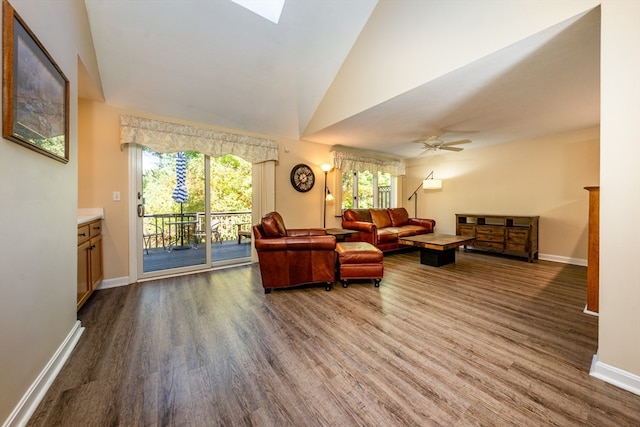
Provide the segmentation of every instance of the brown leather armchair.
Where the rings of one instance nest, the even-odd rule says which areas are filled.
[[[272,212],[265,215],[259,224],[253,226],[255,247],[258,255],[263,287],[268,294],[274,288],[285,288],[310,283],[325,283],[327,291],[331,290],[335,277],[335,255],[336,240],[334,236],[327,235],[325,229],[286,229],[282,218],[278,212]]]

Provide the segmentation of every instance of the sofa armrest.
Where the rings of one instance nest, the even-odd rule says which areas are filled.
[[[378,230],[374,223],[358,221],[348,221],[342,220],[342,228],[345,229],[354,230],[367,233],[374,233]]]
[[[436,221],[432,219],[414,218],[409,218],[409,224],[413,225],[417,225],[426,228],[431,232],[433,232],[435,228]]]
[[[345,229],[359,231],[356,234],[346,237],[346,241],[355,241],[366,242],[371,244],[375,246],[378,242],[378,231],[377,227],[374,223],[361,221],[345,221],[343,218],[342,224],[342,228]]]

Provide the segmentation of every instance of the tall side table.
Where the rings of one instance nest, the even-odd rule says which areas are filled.
[[[332,235],[336,237],[336,241],[341,242],[345,241],[348,236],[358,233],[358,231],[339,228],[329,228],[325,229],[328,235]]]

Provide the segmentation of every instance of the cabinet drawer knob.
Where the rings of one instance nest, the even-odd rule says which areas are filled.
[[[86,233],[80,233],[79,232],[78,237],[85,237],[86,235]]]

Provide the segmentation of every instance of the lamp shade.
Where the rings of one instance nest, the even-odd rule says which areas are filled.
[[[438,179],[425,179],[423,182],[423,189],[441,189],[442,187],[442,180]]]

